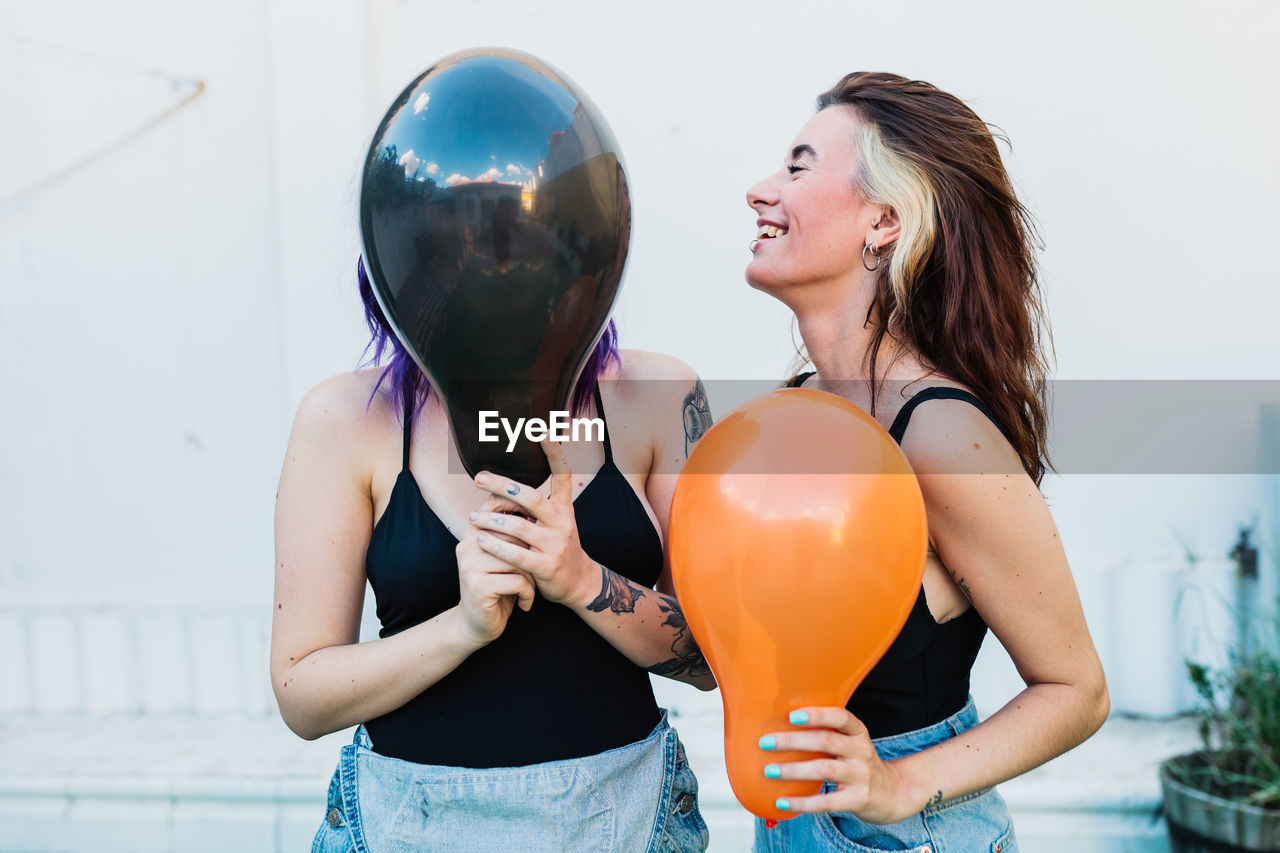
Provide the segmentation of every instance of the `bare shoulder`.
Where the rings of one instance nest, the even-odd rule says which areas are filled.
[[[911,416],[908,428],[902,442],[902,448],[917,474],[1016,474],[1024,471],[1019,457],[996,424],[972,403],[955,399],[933,399],[917,406]]]
[[[328,422],[339,425],[350,425],[386,414],[389,409],[388,396],[384,387],[374,392],[380,370],[372,368],[334,375],[318,383],[305,394],[298,407],[294,422],[309,424]]]
[[[657,428],[663,427],[671,417],[681,418],[680,413],[690,405],[702,411],[708,409],[705,390],[698,375],[692,367],[676,357],[660,353],[637,350],[624,350],[620,352],[621,366],[619,377],[622,381],[615,383],[617,398],[624,404],[636,412],[637,416],[646,418]]]
[[[661,353],[625,349],[619,351],[619,366],[603,376],[602,391],[606,396],[606,402],[632,409],[636,415],[661,413],[671,406],[679,407],[687,396],[700,387],[700,382],[694,369],[678,358]]]
[[[698,378],[693,368],[678,358],[667,354],[641,350],[624,349],[619,351],[621,366],[619,377],[624,380],[677,380],[692,383]]]
[[[396,423],[385,388],[376,388],[380,369],[373,368],[334,375],[320,382],[304,395],[295,414],[291,443],[300,443],[329,452],[336,452],[353,461],[357,461],[362,450]]]

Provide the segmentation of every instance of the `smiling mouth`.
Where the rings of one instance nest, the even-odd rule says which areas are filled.
[[[770,239],[783,236],[787,233],[787,229],[778,227],[771,225],[761,225],[758,229],[756,240],[761,240]]]

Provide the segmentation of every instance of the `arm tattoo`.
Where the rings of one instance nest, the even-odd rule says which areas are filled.
[[[963,577],[959,576],[958,573],[947,568],[947,572],[965,596],[972,602],[973,598],[970,590]]]
[[[634,612],[635,602],[644,596],[644,591],[616,573],[602,566],[603,583],[601,592],[586,608],[592,612],[601,612],[607,609],[616,614]]]
[[[693,446],[706,432],[712,426],[712,418],[703,383],[699,377],[694,388],[683,401],[682,413],[685,435],[685,445],[686,457],[691,451]]]
[[[675,629],[675,634],[670,647],[674,657],[648,667],[648,671],[662,676],[684,680],[695,679],[711,675],[710,668],[692,636],[677,599],[658,592],[657,607],[666,616],[662,625]],[[645,591],[617,573],[602,566],[603,582],[601,592],[587,607],[588,612],[602,612],[608,610],[616,614],[633,613],[637,601],[645,596]]]
[[[648,671],[665,677],[687,679],[704,677],[711,674],[710,668],[688,628],[687,621],[677,600],[673,597],[660,594],[657,601],[659,609],[667,615],[662,625],[676,628],[676,633],[671,646],[674,657],[648,667]]]
[[[934,796],[930,799],[926,805],[926,807],[937,805],[943,801],[943,792],[939,789]]]

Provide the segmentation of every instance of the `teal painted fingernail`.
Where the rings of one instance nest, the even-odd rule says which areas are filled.
[[[789,810],[789,801],[784,798],[778,798],[775,803],[776,808],[785,811]]]
[[[779,765],[775,764],[767,764],[764,769],[764,775],[769,778],[774,779],[780,778],[781,773]]]
[[[761,736],[759,740],[759,747],[763,750],[773,750],[776,746],[776,738],[772,735]]]
[[[802,725],[807,723],[809,719],[809,713],[802,711],[792,711],[789,716],[789,723],[797,725]]]

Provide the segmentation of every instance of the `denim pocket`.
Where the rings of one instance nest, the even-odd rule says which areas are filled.
[[[365,821],[365,832],[371,850],[399,853],[412,853],[426,849],[464,853],[511,849],[512,839],[519,839],[521,853],[555,853],[612,850],[617,829],[614,806],[585,772],[569,767],[542,770],[534,766],[515,774],[459,770],[445,778],[421,778],[407,782],[397,807],[388,801],[384,836]],[[424,839],[431,839],[430,848],[424,848]]]
[[[990,853],[1017,853],[1017,846],[1014,832],[1014,828],[1011,823],[1006,830],[993,842],[990,848]]]
[[[326,800],[325,815],[313,839],[310,853],[349,853],[355,849],[354,840],[348,828],[341,797],[340,778],[340,770],[335,770],[329,786]]]
[[[661,853],[703,853],[709,842],[709,831],[698,805],[698,785],[696,777],[687,759],[683,745],[677,741],[677,757],[668,806],[664,833],[660,847]]]
[[[820,833],[834,849],[848,853],[884,853],[888,851],[901,851],[905,853],[931,853],[932,849],[928,842],[914,843],[927,835],[918,818],[912,818],[898,823],[882,825],[869,823],[848,812],[833,812],[814,815]]]

